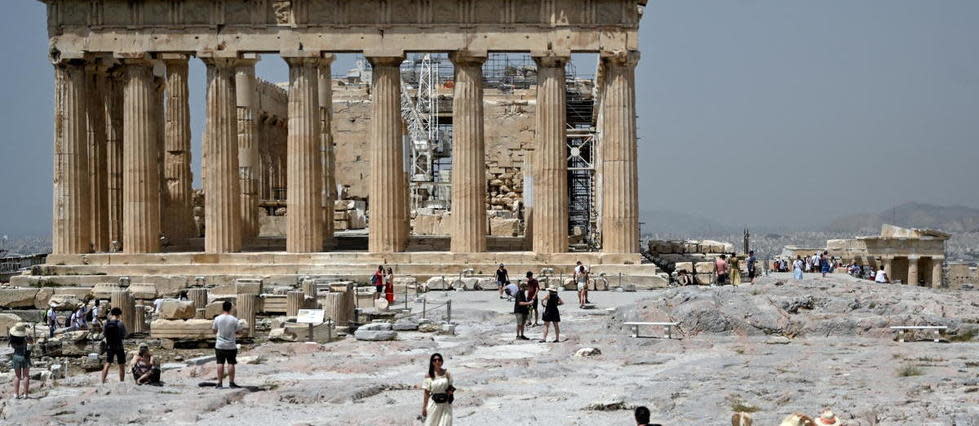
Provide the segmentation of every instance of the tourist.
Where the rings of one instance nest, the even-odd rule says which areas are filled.
[[[452,426],[452,405],[455,390],[451,375],[444,367],[444,360],[441,354],[435,352],[430,358],[428,372],[422,386],[424,392],[421,416],[425,421],[425,426]]]
[[[524,336],[524,329],[529,314],[530,306],[532,303],[527,296],[527,283],[521,283],[518,290],[514,296],[514,312],[516,319],[516,339],[521,340],[530,340]],[[532,272],[527,272],[528,279],[532,276]]]
[[[540,303],[544,306],[544,311],[542,317],[544,324],[543,336],[540,342],[546,342],[549,328],[549,325],[553,324],[555,332],[555,343],[559,342],[560,338],[560,330],[559,326],[560,320],[560,315],[558,306],[563,305],[563,301],[559,298],[557,288],[551,286],[546,289],[546,293]]]
[[[532,273],[528,271],[527,278],[527,299],[531,302],[530,309],[532,311],[533,321],[532,326],[536,327],[539,326],[538,320],[539,316],[538,301],[538,297],[540,290],[539,282],[534,278]],[[527,324],[530,325],[530,319],[528,318]]]
[[[225,374],[225,364],[228,364],[229,388],[236,388],[240,387],[235,383],[235,374],[237,349],[236,338],[237,333],[241,332],[244,328],[238,319],[231,314],[233,304],[229,301],[224,301],[222,307],[223,313],[214,319],[212,327],[216,334],[215,353],[217,366],[217,389],[224,389],[223,382]]]
[[[644,406],[638,406],[634,411],[634,416],[637,426],[660,426],[662,425],[650,423],[650,418],[651,414],[649,409]]]
[[[519,291],[519,286],[515,283],[509,281],[505,288],[505,292],[507,301],[511,301],[516,295]],[[530,274],[530,272],[527,273]]]
[[[371,284],[375,287],[375,292],[374,299],[380,299],[384,290],[384,279],[385,271],[383,265],[379,265],[377,269],[370,279]]]
[[[504,300],[504,288],[509,282],[508,272],[505,268],[504,264],[501,263],[498,268],[496,272],[496,280],[498,285],[499,293],[499,298]]]
[[[819,257],[819,265],[821,273],[823,278],[825,278],[827,273],[831,272],[832,263],[827,251],[824,251]]]
[[[726,255],[722,254],[715,262],[716,283],[720,285],[726,284],[728,275],[728,265],[726,259]]]
[[[817,418],[814,421],[816,426],[837,426],[841,424],[840,420],[837,418],[831,410],[827,409]]]
[[[394,276],[392,268],[388,266],[387,273],[385,279],[385,299],[388,301],[389,305],[394,303],[395,298],[394,291]]]
[[[749,256],[747,260],[747,265],[746,265],[748,273],[748,277],[749,283],[753,283],[755,278],[757,274],[756,271],[756,267],[757,259],[755,255],[753,250],[749,250]]]
[[[587,295],[588,291],[587,287],[588,277],[588,269],[579,261],[577,261],[574,271],[575,281],[577,285],[579,308],[584,308],[588,302]]]
[[[131,371],[137,385],[150,384],[158,384],[160,381],[160,368],[155,364],[155,360],[153,356],[150,352],[147,344],[143,343],[139,347],[138,353],[134,358]]]
[[[797,280],[803,280],[803,268],[809,269],[805,265],[805,263],[800,256],[797,255],[797,258],[793,264],[793,268],[794,278]]]
[[[55,331],[58,327],[58,323],[57,314],[53,306],[49,306],[46,317],[47,321],[47,324],[49,328],[49,338],[54,337]]]
[[[100,313],[100,301],[97,299],[95,299],[93,308],[91,310],[92,325],[94,329],[95,328],[100,329],[102,324],[99,317]]]
[[[890,279],[883,268],[877,270],[875,275],[874,280],[877,283],[889,283]]]
[[[31,354],[27,344],[33,343],[33,337],[28,335],[28,327],[27,323],[19,322],[12,327],[8,332],[9,339],[8,340],[9,344],[13,349],[13,354],[11,358],[11,367],[14,371],[15,376],[13,381],[15,390],[15,399],[27,398],[29,392],[31,359]],[[23,383],[23,391],[21,392],[20,383]]]
[[[730,278],[731,284],[736,285],[741,285],[740,266],[740,262],[736,254],[731,256],[729,264]]]
[[[120,382],[124,382],[126,359],[123,342],[128,333],[125,326],[120,319],[122,314],[121,308],[117,307],[113,307],[110,312],[110,317],[103,327],[103,337],[105,341],[105,357],[104,367],[102,371],[101,382],[105,383],[110,366],[114,361],[118,366]]]
[[[74,320],[71,326],[76,330],[84,330],[88,328],[88,325],[86,319],[88,312],[84,303],[80,303],[77,310],[74,315]]]

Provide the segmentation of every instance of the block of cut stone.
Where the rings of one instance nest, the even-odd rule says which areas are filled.
[[[210,339],[214,337],[214,333],[212,329],[212,321],[205,319],[175,320],[156,319],[150,325],[150,337],[155,338],[178,339]]]
[[[23,321],[20,317],[14,314],[4,313],[0,313],[0,337],[8,337],[9,329],[18,323]]]
[[[139,299],[155,299],[158,295],[156,285],[152,283],[134,283],[130,285],[129,290],[132,294],[134,298]]]
[[[425,287],[426,291],[437,290],[447,290],[450,288],[450,284],[447,280],[440,276],[436,277],[432,277],[425,283]]]
[[[77,309],[79,305],[83,303],[83,300],[72,294],[53,294],[48,300],[48,306],[52,307],[57,311],[71,311]]]
[[[386,331],[392,330],[392,324],[387,322],[376,322],[372,323],[365,324],[358,328],[358,330]]]
[[[397,332],[393,331],[369,330],[364,330],[360,328],[354,333],[354,337],[358,340],[367,341],[383,341],[394,340],[397,336]]]
[[[262,294],[263,290],[263,280],[259,279],[235,279],[235,294]]]
[[[392,330],[399,331],[412,331],[417,330],[420,325],[418,321],[412,318],[403,318],[396,321],[392,326]]]
[[[297,336],[295,333],[296,329],[276,328],[270,331],[268,339],[274,341],[279,341],[294,342],[298,340]]]
[[[715,272],[715,264],[712,262],[697,262],[694,267],[697,274],[706,274]]]
[[[675,265],[675,271],[680,272],[678,271],[684,270],[689,273],[694,273],[693,263],[691,262],[677,262]]]
[[[4,289],[0,289],[0,307],[9,308],[33,308],[35,303],[35,297],[39,290],[35,288],[6,288]]]
[[[714,278],[714,274],[695,274],[695,280],[696,284],[701,285],[708,285],[713,283]]]
[[[117,282],[111,283],[98,283],[92,288],[92,292],[96,298],[101,299],[110,299],[113,291],[124,290],[126,287]]]
[[[162,302],[158,313],[161,319],[175,320],[184,319],[193,319],[196,313],[196,309],[192,301],[183,301],[171,299],[167,299]]]

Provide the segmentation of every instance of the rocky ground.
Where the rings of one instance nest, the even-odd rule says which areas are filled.
[[[786,275],[762,278],[757,284],[737,287],[687,287],[635,293],[593,292],[596,310],[579,310],[573,292],[563,292],[562,343],[515,341],[509,303],[498,299],[495,292],[441,292],[428,294],[429,307],[451,297],[456,336],[402,331],[394,342],[364,342],[348,338],[326,344],[288,343],[259,345],[242,353],[238,382],[250,389],[218,390],[197,386],[215,376],[213,363],[165,371],[165,387],[138,387],[129,382],[98,385],[97,374],[77,375],[45,387],[31,399],[0,401],[0,421],[20,424],[77,423],[211,423],[230,420],[243,424],[420,424],[421,383],[430,353],[442,352],[459,389],[454,405],[456,425],[629,424],[635,405],[650,406],[655,420],[667,424],[728,424],[733,410],[751,411],[757,424],[770,425],[794,411],[814,415],[828,406],[849,424],[934,424],[979,425],[979,339],[973,339],[979,320],[979,292],[937,290],[863,282],[839,275],[796,282]],[[949,325],[950,335],[943,344],[926,341],[894,342],[889,325],[926,324]],[[634,338],[622,321],[680,321],[680,339]],[[574,353],[585,347],[600,349],[600,354],[577,358]],[[528,337],[540,337],[541,328],[528,328]]]

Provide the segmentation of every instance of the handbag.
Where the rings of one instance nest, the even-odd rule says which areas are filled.
[[[446,393],[435,393],[431,395],[431,398],[434,402],[439,403],[444,403],[449,402],[450,395]]]

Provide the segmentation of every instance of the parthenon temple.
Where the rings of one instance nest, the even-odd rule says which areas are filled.
[[[579,259],[609,273],[655,274],[655,266],[640,265],[635,76],[638,59],[638,30],[646,0],[141,0],[41,0],[47,4],[50,56],[56,71],[53,250],[40,276],[73,276],[161,274],[194,275],[363,273],[380,263],[398,264],[406,274],[456,273],[468,267],[488,270],[499,262],[530,268],[569,268]],[[448,82],[439,81],[451,125],[446,171],[429,186],[419,185],[413,147],[421,143],[404,100],[425,88],[403,86],[405,58],[428,53],[444,55],[453,70]],[[495,91],[493,96],[523,97],[534,113],[528,145],[513,148],[517,183],[502,183],[489,158],[504,138],[484,96],[487,60],[502,53],[530,55],[534,82],[522,91]],[[335,117],[350,98],[334,99],[334,92],[347,90],[346,82],[333,78],[335,54],[361,53],[366,60],[364,134],[340,134]],[[187,64],[196,57],[206,65],[206,113],[201,158],[203,191],[194,196]],[[579,127],[569,120],[573,79],[566,75],[571,54],[597,54],[598,66],[588,91],[588,116]],[[337,201],[351,188],[360,190],[367,221],[366,245],[335,230]],[[419,202],[419,192],[444,193],[447,247],[418,244],[430,232],[415,232],[432,206]],[[255,78],[256,63],[276,53],[288,64],[289,83],[276,85]],[[519,230],[494,237],[491,221],[504,210],[520,220]],[[587,171],[587,200],[575,200],[575,174]],[[282,225],[282,237],[265,236],[264,226]],[[584,151],[586,168],[574,166]],[[589,234],[586,245],[580,243],[583,226]],[[592,144],[581,146],[583,128]]]

